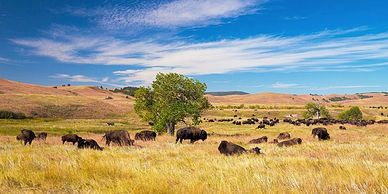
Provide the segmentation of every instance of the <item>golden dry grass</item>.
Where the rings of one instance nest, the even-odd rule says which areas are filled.
[[[201,127],[212,133],[221,134],[221,136],[210,136],[205,142],[199,141],[193,145],[186,143],[176,145],[174,137],[164,136],[158,136],[156,142],[145,142],[137,141],[135,147],[106,147],[104,151],[84,150],[78,150],[74,145],[60,145],[59,136],[50,136],[46,144],[34,142],[32,146],[23,146],[11,136],[1,136],[0,141],[0,193],[39,193],[43,192],[58,193],[70,193],[74,192],[85,193],[388,193],[388,131],[386,125],[374,125],[366,128],[362,127],[346,126],[349,130],[343,131],[338,129],[337,125],[327,127],[333,139],[325,142],[311,138],[311,128],[303,126],[297,127],[286,124],[282,124],[263,130],[258,130],[253,126],[236,126],[225,123],[202,123]],[[293,137],[303,137],[303,145],[286,148],[280,148],[273,144],[268,143],[256,145],[246,144],[251,139],[266,135],[271,139],[276,137],[278,133],[285,131],[290,132]],[[228,157],[220,155],[217,149],[219,142],[224,139],[237,143],[247,148],[251,148],[257,146],[261,147],[264,154],[258,155],[249,154],[238,156]],[[81,136],[98,140],[101,145],[101,134],[81,133]],[[222,134],[239,134],[239,136],[222,136]],[[132,138],[135,131],[130,131]]]

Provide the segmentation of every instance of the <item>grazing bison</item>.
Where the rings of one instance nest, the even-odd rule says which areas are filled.
[[[320,127],[312,129],[312,134],[315,139],[315,135],[316,136],[319,134],[317,133],[322,133],[323,131],[327,133],[327,129],[322,127]]]
[[[106,141],[106,145],[110,146],[110,142],[113,142],[119,145],[119,146],[128,145],[133,145],[134,141],[130,139],[130,137],[129,133],[125,130],[114,130],[116,131],[111,131],[104,134],[103,139],[107,140]]]
[[[82,139],[82,138],[75,134],[67,134],[63,136],[62,135],[62,139],[61,137],[63,144],[66,142],[72,142],[73,145],[78,142],[78,141]]]
[[[109,126],[114,126],[116,124],[113,122],[107,122],[106,124]]]
[[[36,137],[34,132],[30,130],[24,129],[22,129],[20,134],[16,137],[17,140],[25,142],[24,143],[25,146],[28,142],[30,146],[32,142]]]
[[[190,139],[190,143],[195,143],[193,142],[197,141],[201,139],[203,141],[207,139],[207,132],[198,128],[192,127],[186,127],[178,130],[176,136],[176,142],[177,144],[179,140],[181,144],[183,139]]]
[[[256,139],[253,139],[248,142],[251,144],[257,144],[261,143],[266,142],[268,141],[268,137],[266,136],[261,137]]]
[[[38,133],[37,138],[39,141],[46,141],[47,135],[47,133],[45,132],[40,132],[42,133]]]
[[[277,144],[279,147],[283,147],[284,146],[286,147],[295,145],[300,144],[302,143],[302,139],[300,138],[294,138],[289,140],[283,141]]]
[[[78,145],[76,146],[80,149],[84,149],[87,148],[91,149],[100,150],[102,151],[104,148],[99,146],[97,142],[95,140],[91,139],[79,139],[78,141]]]
[[[319,131],[318,131],[317,135],[319,140],[329,140],[330,138],[330,136],[328,132],[323,130]]]
[[[264,129],[265,128],[265,124],[259,124],[257,128],[260,129]]]
[[[291,135],[287,132],[283,132],[279,134],[277,138],[278,139],[287,139],[291,138]]]
[[[346,127],[344,126],[339,126],[339,129],[342,130],[346,130]]]
[[[226,155],[226,156],[235,155],[239,155],[246,152],[260,154],[260,148],[256,147],[252,149],[247,151],[246,149],[238,145],[231,142],[226,141],[222,141],[219,146],[218,149],[220,153]]]
[[[149,141],[150,140],[155,141],[156,135],[157,134],[153,131],[142,131],[140,132],[135,134],[135,140]]]

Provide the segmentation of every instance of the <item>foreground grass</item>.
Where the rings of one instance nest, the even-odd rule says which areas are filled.
[[[60,145],[58,137],[51,137],[47,144],[40,144],[36,142],[31,146],[22,146],[11,137],[6,141],[1,141],[0,146],[0,193],[42,192],[61,193],[71,193],[76,191],[82,193],[218,193],[350,193],[388,193],[388,138],[386,129],[382,125],[365,128],[351,128],[346,131],[335,130],[335,125],[329,130],[332,136],[332,140],[327,142],[320,142],[311,138],[309,129],[302,127],[296,128],[282,124],[273,128],[258,131],[245,126],[240,128],[246,131],[245,135],[229,137],[223,136],[209,136],[208,140],[198,142],[193,145],[188,144],[176,145],[173,137],[159,136],[156,142],[136,142],[137,147],[107,147],[104,151],[84,150],[79,150],[70,145]],[[290,131],[293,136],[303,137],[304,141],[302,145],[288,148],[280,148],[272,144],[249,145],[245,143],[250,139],[263,135],[268,135],[271,139],[280,131]],[[240,156],[226,157],[219,154],[217,148],[219,143],[223,138],[240,144],[248,148],[260,146],[265,154],[259,155],[253,155],[249,154]],[[218,133],[236,133],[239,127],[225,124],[205,123],[208,130]],[[90,134],[84,134],[99,141],[100,135]]]

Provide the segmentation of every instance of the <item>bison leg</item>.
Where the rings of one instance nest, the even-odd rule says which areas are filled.
[[[190,141],[191,145],[192,144],[196,141],[192,139]]]
[[[29,141],[25,140],[24,141],[24,145],[27,145],[27,142]]]
[[[177,136],[176,141],[176,145],[178,143],[179,139]]]
[[[74,146],[76,142],[72,142],[72,143]]]

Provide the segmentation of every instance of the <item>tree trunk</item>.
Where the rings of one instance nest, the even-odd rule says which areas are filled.
[[[172,136],[174,136],[175,128],[175,124],[170,122],[171,123],[168,123],[166,124],[167,128],[167,133]]]

